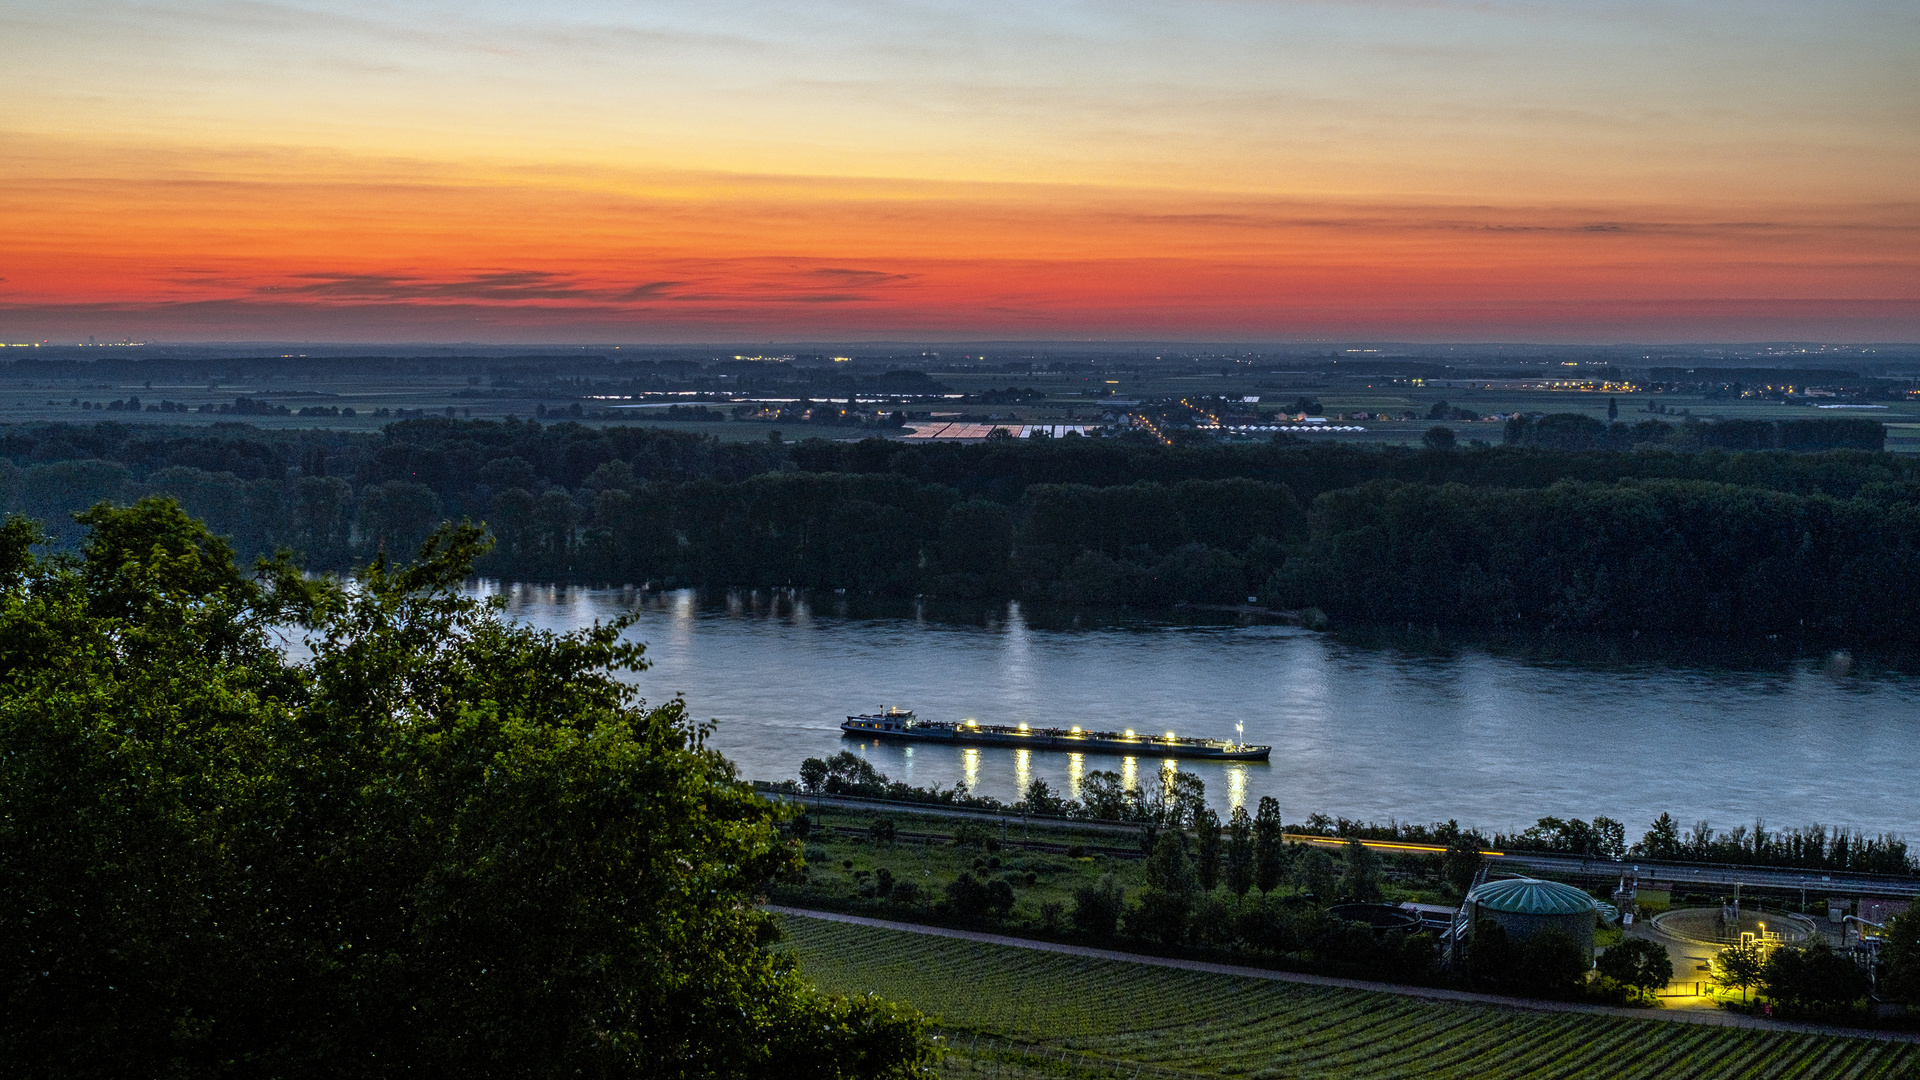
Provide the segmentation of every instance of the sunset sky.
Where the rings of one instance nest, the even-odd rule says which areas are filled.
[[[1920,3],[1898,2],[1113,0],[361,2],[0,0],[0,338],[540,342],[1011,338],[1305,341],[1319,338],[1478,341],[1920,341]]]

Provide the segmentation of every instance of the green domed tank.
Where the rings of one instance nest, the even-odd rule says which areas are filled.
[[[1502,927],[1511,942],[1520,942],[1546,929],[1557,929],[1592,950],[1598,902],[1582,890],[1561,883],[1529,878],[1509,878],[1489,881],[1471,890],[1465,902],[1472,925],[1485,918]]]

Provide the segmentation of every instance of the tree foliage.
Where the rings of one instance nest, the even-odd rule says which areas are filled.
[[[1203,892],[1210,892],[1218,886],[1221,877],[1223,849],[1220,822],[1217,815],[1212,809],[1202,806],[1195,815],[1194,874],[1197,887]]]
[[[89,510],[79,556],[33,560],[14,521],[0,537],[0,925],[7,927],[0,1051],[20,1074],[187,1076],[464,1074],[650,1076],[910,1076],[928,1060],[920,1018],[882,1002],[819,1000],[771,944],[777,929],[752,901],[794,857],[775,829],[782,812],[743,786],[678,700],[649,708],[618,674],[644,665],[620,621],[561,636],[514,626],[454,590],[485,545],[477,527],[441,527],[409,565],[376,559],[356,589],[308,580],[283,561],[243,578],[226,546],[169,500],[144,500],[129,508]],[[275,633],[289,627],[305,637],[311,657],[290,661]]]
[[[1711,960],[1709,970],[1711,979],[1715,984],[1724,988],[1741,990],[1743,999],[1751,989],[1761,984],[1766,957],[1762,947],[1756,942],[1744,941],[1723,947]]]
[[[1382,897],[1381,875],[1378,858],[1375,852],[1357,839],[1348,841],[1343,850],[1344,864],[1338,888],[1339,895],[1345,900],[1366,903],[1377,903]]]
[[[1920,1003],[1920,913],[1910,909],[1893,917],[1887,926],[1881,956],[1885,969],[1880,986],[1888,996],[1911,1005]]]
[[[1824,937],[1815,936],[1805,947],[1782,946],[1772,949],[1761,969],[1761,985],[1770,1000],[1794,1010],[1824,1011],[1844,1008],[1865,997],[1871,988],[1868,971],[1848,956],[1833,950]]]
[[[1254,857],[1254,884],[1265,894],[1279,887],[1283,877],[1285,844],[1278,802],[1272,796],[1263,796],[1259,801],[1253,823]]]
[[[477,571],[504,577],[718,586],[839,588],[900,596],[1006,597],[1147,607],[1183,602],[1261,602],[1329,613],[1335,620],[1744,636],[1811,633],[1883,640],[1920,640],[1919,461],[1875,451],[1882,425],[1866,420],[1608,426],[1588,417],[1518,419],[1514,446],[1434,450],[1344,445],[1137,446],[1103,439],[1009,440],[974,446],[826,442],[723,444],[708,436],[643,428],[410,418],[376,436],[227,430],[153,433],[125,425],[22,427],[0,436],[0,504],[49,518],[104,500],[166,494],[213,521],[243,556],[289,546],[336,570],[409,547],[443,518],[483,520],[499,543],[478,557]],[[79,526],[54,526],[62,543],[77,543]]]
[[[1235,806],[1230,814],[1223,854],[1225,884],[1230,891],[1237,895],[1245,895],[1255,882],[1255,849],[1252,820],[1244,806]]]
[[[1491,919],[1482,919],[1476,924],[1468,944],[1469,970],[1474,978],[1499,987],[1540,996],[1563,996],[1576,991],[1592,965],[1591,953],[1573,937],[1554,929],[1541,930],[1517,942],[1512,940],[1501,925]]]
[[[1651,994],[1671,982],[1674,973],[1671,959],[1665,947],[1654,941],[1643,938],[1628,938],[1603,951],[1594,965],[1599,974],[1643,995]]]

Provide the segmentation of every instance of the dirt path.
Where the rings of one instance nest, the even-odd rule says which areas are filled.
[[[1629,1008],[1585,1003],[1548,1001],[1442,988],[1422,987],[1298,973],[1204,961],[1168,958],[974,931],[970,931],[768,904],[765,909],[779,914],[1068,955],[1258,979],[1399,995],[1431,1000],[1479,1004],[1534,1011],[1584,1013],[1634,1019],[1920,1043],[1920,1033],[1874,1031],[1825,1025],[1776,1021],[1721,1011]]]

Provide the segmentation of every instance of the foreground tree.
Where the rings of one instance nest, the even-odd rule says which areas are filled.
[[[517,628],[454,590],[485,543],[477,528],[443,527],[406,568],[377,561],[354,591],[308,581],[282,561],[243,579],[225,545],[168,501],[148,499],[129,509],[97,508],[80,519],[92,532],[79,558],[34,559],[31,528],[14,520],[0,533],[0,924],[7,926],[0,1050],[17,1076],[502,1075],[887,1077],[913,1075],[928,1060],[919,1017],[880,1002],[820,1000],[770,945],[777,928],[752,905],[765,882],[794,858],[775,832],[779,810],[750,794],[678,700],[649,710],[617,675],[644,665],[619,622],[564,636]],[[288,661],[273,631],[304,631],[311,659]]]
[[[1232,809],[1227,828],[1228,834],[1224,849],[1224,875],[1227,888],[1237,895],[1244,896],[1254,883],[1255,871],[1255,850],[1252,821],[1243,805]]]
[[[1253,825],[1254,851],[1254,884],[1263,894],[1272,892],[1283,880],[1284,837],[1278,802],[1272,796],[1263,796],[1258,803]]]
[[[1193,908],[1196,883],[1186,834],[1175,829],[1158,836],[1145,865],[1145,888],[1141,893],[1137,905],[1128,912],[1127,928],[1129,933],[1141,938],[1158,940],[1168,945],[1177,944],[1184,940]]]
[[[1195,815],[1194,875],[1198,889],[1203,893],[1211,893],[1220,882],[1223,854],[1220,822],[1216,813],[1210,808],[1201,807]]]
[[[1828,1011],[1844,1009],[1869,994],[1872,986],[1867,971],[1849,957],[1832,949],[1825,938],[1816,936],[1804,947],[1783,946],[1773,949],[1762,967],[1761,984],[1768,998],[1774,1002],[1796,1011]]]
[[[1381,876],[1378,857],[1373,850],[1356,839],[1349,839],[1343,850],[1345,862],[1338,888],[1340,896],[1345,900],[1366,903],[1378,903],[1382,897]]]
[[[1724,988],[1741,990],[1744,1003],[1751,988],[1761,984],[1766,955],[1757,942],[1744,941],[1722,948],[1710,962],[1710,976],[1713,983]]]
[[[1644,998],[1648,998],[1671,981],[1674,973],[1671,959],[1665,947],[1654,941],[1642,938],[1628,938],[1602,952],[1594,966],[1599,974],[1631,989]]]
[[[1911,1005],[1920,1004],[1920,913],[1911,909],[1894,917],[1888,925],[1881,955],[1885,970],[1880,986],[1888,996]]]

